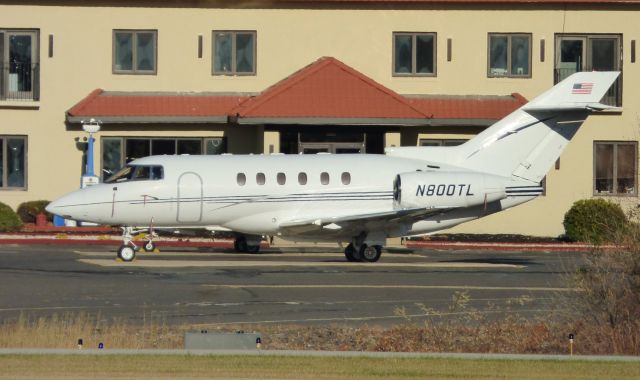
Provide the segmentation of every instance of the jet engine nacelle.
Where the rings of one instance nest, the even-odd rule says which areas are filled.
[[[507,198],[505,186],[508,180],[502,177],[472,172],[424,172],[418,171],[398,174],[394,182],[394,205],[399,208],[412,208],[423,207],[446,208],[467,207],[485,204]]]

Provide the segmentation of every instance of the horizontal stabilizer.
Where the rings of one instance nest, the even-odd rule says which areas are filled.
[[[588,110],[602,110],[616,108],[599,103],[608,91],[620,73],[618,72],[579,72],[572,75],[537,97],[525,105],[522,109],[525,111],[555,111]]]

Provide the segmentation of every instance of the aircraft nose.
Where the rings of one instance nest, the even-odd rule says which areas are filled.
[[[60,204],[59,200],[55,200],[55,201],[50,202],[45,208],[47,212],[52,213],[50,214],[60,215]]]

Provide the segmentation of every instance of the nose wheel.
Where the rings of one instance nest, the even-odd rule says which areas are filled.
[[[119,258],[124,261],[126,262],[130,262],[134,260],[136,255],[136,250],[133,246],[129,245],[124,245],[120,246],[117,253]]]

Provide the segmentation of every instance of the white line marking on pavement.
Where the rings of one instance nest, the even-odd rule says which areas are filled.
[[[204,284],[201,286],[222,288],[241,289],[287,289],[291,288],[300,289],[329,289],[333,288],[338,289],[403,289],[407,290],[416,289],[449,289],[472,290],[506,290],[529,291],[546,291],[569,292],[577,291],[577,289],[571,288],[537,287],[509,287],[487,286],[450,285],[349,285],[327,284],[313,284],[315,285],[301,284],[273,285],[231,285]]]
[[[79,259],[78,262],[106,267],[132,267],[155,268],[176,268],[199,267],[219,268],[266,267],[304,267],[308,268],[319,267],[334,267],[367,268],[373,269],[378,268],[445,268],[478,269],[504,268],[519,269],[524,268],[524,265],[505,264],[453,262],[421,263],[360,263],[338,262],[302,262],[280,261],[199,261],[195,260],[191,261],[179,260],[138,260],[131,262],[123,262],[114,260],[102,259]]]

